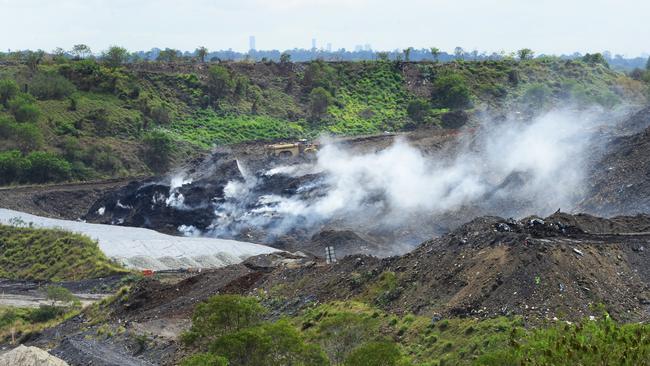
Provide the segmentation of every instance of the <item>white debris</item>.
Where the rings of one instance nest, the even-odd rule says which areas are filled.
[[[579,256],[583,256],[584,254],[584,253],[576,248],[572,248],[573,252],[579,255]]]

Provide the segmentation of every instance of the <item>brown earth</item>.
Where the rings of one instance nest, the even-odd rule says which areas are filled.
[[[136,177],[132,178],[123,178],[91,182],[83,182],[45,185],[14,186],[0,187],[0,207],[51,218],[76,220],[85,215],[94,202],[108,192],[125,185],[129,182],[141,178]]]

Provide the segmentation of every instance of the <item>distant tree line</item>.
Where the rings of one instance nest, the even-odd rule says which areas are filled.
[[[114,67],[124,63],[146,62],[151,61],[176,62],[241,61],[306,62],[315,60],[334,61],[356,61],[389,60],[413,62],[426,61],[441,62],[462,61],[478,61],[512,59],[531,59],[536,56],[532,50],[525,48],[512,52],[488,52],[476,50],[467,50],[458,46],[451,52],[445,52],[436,47],[418,49],[411,47],[405,49],[388,51],[362,50],[347,50],[343,48],[331,51],[315,49],[302,49],[296,48],[284,51],[276,50],[251,50],[247,52],[239,52],[231,49],[225,50],[211,51],[202,46],[192,51],[183,51],[171,48],[153,48],[148,51],[129,52],[122,47],[112,46],[102,52],[94,53],[88,45],[78,44],[67,50],[58,48],[49,53],[42,51],[19,51],[0,53],[0,61],[21,61],[31,65],[37,65],[46,54],[56,58],[63,57],[73,59],[97,58],[105,61],[107,65]],[[638,68],[644,69],[648,59],[644,57],[626,58],[620,54],[613,55],[608,50],[601,53],[585,54],[577,53],[557,56],[541,54],[535,57],[540,58],[577,59],[598,55],[613,68],[628,71]]]

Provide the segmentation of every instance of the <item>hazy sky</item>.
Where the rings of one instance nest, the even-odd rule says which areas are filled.
[[[353,49],[356,44],[371,44],[374,49],[415,48],[436,46],[447,52],[460,45],[467,50],[509,51],[527,47],[541,53],[595,52],[604,50],[634,56],[650,51],[650,0],[338,0],[183,0],[0,0],[0,49],[53,49],[58,46],[69,50],[74,43],[85,43],[97,52],[111,45],[120,45],[132,50],[147,50],[153,47],[170,47],[191,51],[202,44],[212,50],[232,48],[243,51],[248,50],[248,35],[256,35],[257,49],[311,48],[311,38],[316,38],[320,48],[331,42],[333,48]]]

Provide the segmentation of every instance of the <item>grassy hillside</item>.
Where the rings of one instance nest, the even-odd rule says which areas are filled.
[[[62,281],[67,280],[79,280],[89,278],[96,278],[126,272],[123,268],[111,262],[100,250],[95,242],[82,235],[59,230],[24,228],[0,225],[0,277],[9,279]]]
[[[594,103],[612,107],[623,102],[641,102],[645,97],[646,85],[609,69],[604,64],[548,59],[437,63],[411,63],[390,61],[283,63],[143,63],[112,67],[90,60],[45,59],[38,65],[0,64],[0,184],[34,183],[160,173],[180,160],[214,145],[254,140],[309,138],[324,132],[346,135],[421,128],[458,127],[470,116],[483,112],[498,114],[513,108],[531,114],[565,102],[583,106]]]

